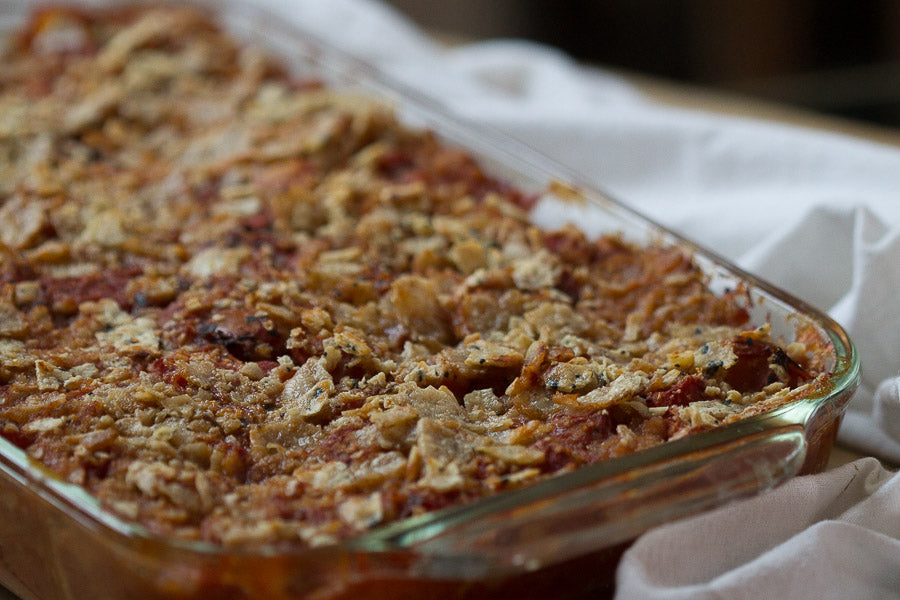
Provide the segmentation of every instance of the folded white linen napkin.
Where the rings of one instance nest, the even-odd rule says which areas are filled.
[[[895,298],[900,285],[900,153],[898,149],[828,133],[655,105],[614,75],[579,66],[557,51],[524,42],[496,41],[443,50],[387,6],[365,0],[255,0],[261,5],[392,74],[480,127],[495,127],[583,174],[585,178],[641,212],[695,240],[826,311],[846,327],[859,348],[863,364],[863,385],[850,405],[839,439],[881,459],[900,464],[900,305]],[[797,478],[775,491],[652,531],[641,538],[625,556],[618,572],[619,598],[719,598],[727,597],[900,598],[900,477],[883,469],[874,459],[864,459],[823,474]]]
[[[641,537],[627,552],[617,572],[617,598],[672,600],[795,598],[874,600],[900,598],[900,476],[884,469],[875,458],[866,458],[840,467],[823,476],[799,477],[768,493],[654,530]]]

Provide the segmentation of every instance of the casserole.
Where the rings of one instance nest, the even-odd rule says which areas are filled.
[[[607,560],[611,563],[620,547],[647,526],[765,488],[800,470],[820,467],[836,430],[839,414],[854,384],[858,369],[852,348],[838,326],[605,199],[567,184],[548,182],[571,178],[539,164],[531,165],[521,149],[505,147],[454,124],[414,98],[396,98],[397,112],[406,123],[426,123],[448,141],[464,143],[468,153],[479,155],[481,163],[518,186],[512,191],[494,179],[485,179],[463,155],[431,145],[430,136],[411,135],[412,144],[421,144],[413,158],[433,150],[438,158],[438,185],[456,185],[458,172],[476,183],[460,197],[459,215],[477,217],[485,210],[500,223],[518,222],[520,205],[530,204],[533,194],[538,206],[531,214],[548,227],[551,219],[568,216],[582,224],[596,223],[603,231],[619,231],[615,237],[603,237],[597,243],[601,253],[608,251],[614,256],[633,254],[635,247],[630,240],[641,243],[639,268],[651,264],[655,251],[679,264],[688,255],[692,261],[683,271],[663,272],[679,276],[664,279],[676,287],[701,278],[720,296],[698,295],[700,303],[710,302],[715,315],[720,304],[726,314],[712,319],[708,326],[743,322],[744,314],[750,319],[750,329],[729,330],[734,337],[719,355],[704,341],[709,332],[704,326],[684,337],[699,336],[696,353],[672,360],[672,381],[655,388],[648,374],[633,366],[635,361],[649,363],[649,351],[621,345],[605,349],[631,360],[627,369],[608,355],[601,366],[603,378],[583,362],[578,364],[590,384],[575,399],[566,394],[581,388],[572,374],[566,388],[559,387],[563,377],[551,378],[544,370],[525,377],[525,366],[514,380],[502,380],[505,396],[513,397],[516,384],[528,392],[539,379],[556,406],[584,409],[583,400],[593,393],[602,417],[609,404],[610,390],[625,391],[636,398],[639,391],[644,400],[634,407],[636,424],[650,423],[655,416],[648,406],[659,399],[654,395],[675,389],[668,402],[653,407],[672,414],[670,422],[684,421],[683,412],[671,409],[672,397],[689,396],[694,409],[694,391],[715,399],[735,391],[736,412],[744,419],[701,433],[702,418],[697,426],[678,430],[685,437],[643,451],[569,471],[565,462],[555,477],[538,477],[540,470],[512,468],[483,478],[510,490],[439,511],[413,511],[411,517],[370,528],[356,525],[360,518],[343,519],[345,502],[337,510],[345,524],[356,527],[357,536],[332,527],[333,518],[307,535],[300,529],[295,540],[306,544],[285,544],[295,530],[283,538],[267,529],[262,534],[254,527],[255,510],[266,508],[267,502],[238,505],[237,510],[218,503],[213,508],[227,513],[224,529],[217,529],[215,521],[195,525],[190,514],[166,512],[170,508],[204,511],[204,490],[215,496],[216,481],[201,483],[201,475],[191,473],[191,496],[180,480],[187,473],[187,462],[165,465],[143,461],[145,454],[125,455],[128,465],[115,463],[123,456],[107,452],[128,430],[154,429],[136,453],[148,448],[167,453],[172,445],[194,462],[242,478],[267,457],[247,467],[229,439],[205,453],[189,432],[206,434],[209,430],[194,430],[194,419],[184,428],[159,426],[158,419],[187,409],[193,416],[199,404],[212,402],[216,436],[220,429],[235,436],[256,434],[261,446],[281,456],[286,436],[295,432],[253,421],[253,414],[238,412],[224,423],[218,410],[231,401],[240,404],[248,395],[229,396],[231,389],[205,388],[196,382],[210,375],[212,368],[192,369],[192,356],[156,355],[167,344],[177,355],[178,340],[187,339],[192,353],[212,352],[207,362],[220,372],[232,365],[241,370],[236,380],[266,381],[274,374],[282,407],[285,393],[305,378],[310,382],[287,400],[298,400],[301,420],[314,429],[334,421],[329,401],[335,390],[333,377],[337,363],[329,360],[326,339],[317,340],[325,347],[321,365],[330,374],[315,371],[301,376],[308,364],[314,369],[322,351],[304,345],[310,338],[292,336],[284,343],[285,334],[277,330],[277,319],[292,322],[293,316],[279,309],[288,303],[283,298],[272,307],[273,298],[286,291],[246,281],[248,265],[256,264],[250,247],[277,255],[261,269],[278,263],[279,240],[269,236],[273,225],[260,219],[255,199],[233,189],[249,182],[217,180],[217,187],[210,191],[217,199],[209,220],[192,221],[189,231],[180,231],[176,243],[157,247],[157,231],[149,231],[144,246],[133,244],[127,248],[131,263],[114,263],[103,279],[90,269],[108,255],[94,251],[109,247],[109,235],[124,244],[122,231],[128,229],[114,210],[102,205],[78,234],[88,250],[99,256],[85,271],[72,271],[66,260],[53,264],[54,273],[64,264],[63,275],[41,279],[38,287],[16,278],[12,301],[19,308],[7,310],[10,322],[18,319],[18,310],[50,310],[52,323],[61,323],[72,332],[77,325],[87,332],[85,339],[101,349],[111,346],[119,352],[113,359],[125,356],[144,365],[138,374],[119,365],[112,383],[143,376],[168,386],[160,398],[153,394],[159,389],[129,388],[125,396],[111,394],[99,399],[105,406],[122,404],[134,407],[134,415],[102,414],[109,419],[104,429],[71,430],[65,407],[98,399],[92,396],[99,388],[85,389],[85,380],[95,379],[98,368],[102,375],[113,377],[102,357],[74,359],[66,356],[33,360],[34,377],[30,371],[7,376],[9,405],[5,422],[7,477],[26,485],[9,485],[9,514],[22,515],[9,523],[11,545],[13,538],[37,545],[24,551],[8,554],[10,586],[39,597],[219,596],[231,597],[326,597],[361,592],[395,594],[401,589],[431,593],[490,593],[497,585],[520,586],[523,592],[534,593],[553,583],[554,577],[570,575],[578,563]],[[415,344],[439,354],[441,338],[450,336],[433,317],[445,303],[436,301],[443,284],[412,275],[395,278],[391,269],[363,276],[351,247],[317,248],[313,254],[316,265],[307,265],[302,251],[290,257],[301,261],[296,277],[312,272],[326,285],[335,285],[334,296],[360,298],[388,297],[405,330],[395,329],[394,323],[382,328],[384,336],[409,337],[415,358]],[[331,328],[324,298],[300,308],[304,325],[333,330],[341,345],[335,347],[336,361],[342,356],[355,357],[339,369],[351,381],[348,386],[383,386],[385,372],[399,373],[410,386],[388,397],[378,396],[382,406],[412,398],[432,411],[452,395],[453,381],[462,371],[429,369],[436,365],[430,357],[419,368],[386,367],[373,342],[357,334],[365,326],[357,318],[358,330]],[[122,90],[104,87],[103,80],[66,116],[64,126],[82,145],[97,150],[97,157],[88,151],[84,162],[108,166],[104,153],[114,154],[126,167],[136,146],[129,145],[128,119],[153,120],[165,106],[140,107],[128,112],[109,100]],[[426,462],[424,467],[414,467],[414,480],[423,470],[432,490],[455,490],[463,476],[450,461],[430,474],[428,461],[430,439],[455,446],[460,439],[502,462],[530,466],[547,464],[547,456],[555,448],[517,447],[515,457],[495,443],[496,439],[458,429],[455,437],[443,433],[449,426],[418,409],[415,446],[425,459],[414,460],[412,452],[404,461],[408,464]],[[363,66],[346,59],[335,60],[328,49],[316,46],[302,62],[292,55],[304,42],[290,37],[278,47],[280,29],[255,25],[255,32],[265,32],[264,41],[288,53],[292,67],[321,66],[323,69],[293,73],[290,85],[302,90],[317,89],[317,81],[325,78],[334,86],[353,86],[363,95],[378,94],[380,97],[397,95],[377,74],[367,74]],[[146,39],[165,35],[185,24],[178,19],[167,21],[169,12],[154,13],[154,19],[112,37],[96,66],[121,71],[125,85],[145,86],[148,72],[153,85],[177,85],[166,80],[165,71],[170,66],[148,51],[138,77],[130,70],[133,64],[121,62],[121,50],[150,31]],[[476,370],[487,361],[489,366],[517,367],[549,352],[541,349],[541,340],[529,339],[517,350],[512,341],[465,336],[465,363]],[[306,139],[314,140],[313,158],[322,158],[321,148],[337,144],[339,150],[360,121],[364,137],[380,129],[380,117],[364,112],[361,121],[344,120],[327,108],[351,95],[325,99],[314,111],[319,119]],[[535,246],[517,252],[506,271],[517,288],[544,295],[540,305],[523,304],[523,318],[546,309],[561,275],[550,272],[527,255]],[[720,368],[730,371],[740,363],[735,355],[739,345],[765,348],[766,377],[779,367],[785,381],[765,380],[765,384],[782,385],[763,392],[760,386],[743,386],[723,378],[715,379]],[[314,490],[345,477],[355,458],[314,463],[317,473],[293,473],[302,485]],[[72,43],[72,36],[43,37],[48,19],[82,19],[81,12],[52,11],[38,17],[36,30],[26,35],[28,45],[57,47]],[[13,386],[43,393],[42,398],[60,400],[58,412],[43,414],[47,401],[37,409],[40,418],[17,420],[16,412],[33,394],[12,400]],[[812,354],[800,360],[819,374],[791,384],[790,370],[801,367],[788,360],[775,366],[773,340],[788,347],[800,345],[800,354]],[[473,287],[487,285],[491,289],[510,285],[506,280],[488,283],[486,276],[464,266],[473,249],[467,238],[449,253],[458,270],[475,277]],[[154,260],[152,277],[166,278],[165,260],[174,260],[179,273],[167,287],[139,285],[133,290],[136,274],[122,268],[136,269],[147,276],[147,255]],[[5,242],[27,249],[45,233],[24,219],[25,227],[4,230]],[[484,393],[471,402],[477,408],[497,402],[502,389],[480,380],[455,394]],[[108,461],[95,464],[55,457],[58,444],[74,438],[86,451],[81,453]],[[376,155],[376,165],[390,179],[408,168],[409,156]],[[420,202],[421,192],[409,193],[409,188],[379,188],[378,202]],[[205,244],[212,236],[205,228],[224,222],[228,227],[221,230],[225,245],[190,246],[191,236],[206,230]],[[197,152],[181,152],[178,157],[206,165],[204,161],[222,159],[220,137],[216,146],[205,146]],[[54,576],[43,580],[34,571],[37,555],[55,553],[68,558],[54,563]],[[303,210],[289,212],[303,234],[311,217],[315,228],[321,225],[315,207],[302,204],[303,197],[291,201],[301,203]],[[252,31],[255,16],[235,6],[234,13],[226,13],[226,23]],[[265,300],[264,314],[238,312],[236,325],[229,312],[250,296],[258,309]],[[375,508],[357,501],[349,513],[363,518],[384,506],[383,497]],[[714,354],[718,359],[701,364],[704,378],[687,374],[701,355]],[[415,255],[431,257],[419,266],[444,268],[441,258],[427,249]],[[266,162],[284,158],[284,147],[267,145]],[[188,180],[188,189],[193,190],[192,202],[201,203],[207,189]],[[316,438],[315,449],[336,447],[340,453],[348,442],[330,443],[327,438]],[[92,190],[100,196],[121,173],[107,170],[102,189]],[[372,289],[358,290],[340,277],[350,273]],[[439,226],[429,222],[411,222],[410,228],[431,232]],[[261,102],[261,89],[249,88],[248,105]],[[350,371],[363,363],[375,364],[379,373]],[[9,199],[4,208],[26,211],[29,205]],[[240,151],[242,131],[225,131]],[[311,511],[336,508],[333,495]],[[391,126],[385,130],[403,141],[410,135]],[[348,412],[363,410],[376,395],[348,408]],[[582,279],[575,296],[599,282]],[[52,526],[51,536],[21,528]],[[107,572],[112,576],[102,579],[89,577],[86,581],[82,573]],[[67,221],[50,219],[55,232],[64,231]],[[290,147],[288,156],[305,156],[306,147]],[[620,442],[633,432],[627,426],[614,434]],[[555,358],[552,368],[571,363],[571,356]],[[632,336],[618,333],[627,342],[641,343],[640,332]],[[537,482],[526,486],[517,483],[526,472]],[[36,464],[35,459],[52,466],[65,480]],[[309,165],[301,160],[294,175],[301,178]],[[570,232],[562,241],[580,243],[580,234]],[[113,486],[124,483],[118,494],[101,487],[111,481]],[[364,413],[374,423],[388,412]],[[190,21],[191,28],[206,32],[203,21]],[[434,311],[421,307],[415,300],[429,299]],[[600,578],[578,581],[588,586],[602,585]],[[764,393],[761,399],[742,401],[743,395]],[[322,274],[323,259],[329,265],[327,274],[338,274],[331,279]],[[784,388],[802,390],[793,395],[777,395]],[[27,352],[12,352],[13,360],[25,360]],[[105,121],[107,114],[119,112],[123,119]],[[226,72],[231,68],[227,61],[212,68]],[[90,420],[90,407],[74,415]],[[41,257],[48,255],[45,244],[35,246]],[[432,379],[443,387],[422,387],[416,383],[430,383]],[[340,188],[335,196],[356,202]],[[165,153],[168,140],[153,141]],[[171,300],[180,293],[188,294],[180,304]],[[180,396],[168,391],[175,388],[191,391]],[[93,496],[83,490],[98,481]],[[36,521],[25,513],[44,511]],[[284,350],[298,350],[282,362]],[[540,230],[520,229],[540,238]],[[157,403],[166,409],[146,412]],[[712,417],[716,422],[734,420],[728,417]],[[299,502],[309,497],[302,486]],[[671,312],[650,315],[663,320]],[[78,548],[90,539],[88,552]],[[636,277],[631,270],[626,278],[628,284]],[[247,58],[251,70],[260,65]],[[452,219],[442,221],[444,227],[451,228]],[[424,175],[435,174],[433,163]],[[692,388],[674,387],[688,381]],[[54,189],[41,196],[54,198]],[[151,211],[146,218],[151,220],[159,217]],[[142,193],[151,187],[138,183]],[[176,214],[190,220],[192,213]],[[379,292],[379,282],[390,284]],[[153,328],[152,316],[162,327]],[[271,70],[263,63],[259,73]],[[520,413],[533,407],[515,407]],[[512,243],[497,246],[507,251]],[[177,131],[164,132],[177,139]],[[202,293],[190,296],[196,286]],[[239,162],[246,157],[226,157]],[[249,510],[249,517],[243,517],[240,511]],[[211,397],[201,396],[200,391],[210,392]],[[302,246],[310,239],[300,236]],[[727,403],[716,401],[720,410]],[[53,437],[56,430],[66,435]],[[592,523],[586,530],[584,522]]]

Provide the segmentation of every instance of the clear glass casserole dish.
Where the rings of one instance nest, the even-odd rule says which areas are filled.
[[[416,92],[250,6],[228,3],[214,6],[216,17],[235,36],[267,48],[284,58],[299,76],[324,80],[331,85],[381,99],[393,105],[404,123],[433,130],[443,139],[472,153],[487,170],[540,197],[533,218],[544,227],[571,221],[592,235],[614,231],[638,243],[676,244],[688,250],[707,275],[713,290],[746,289],[745,302],[753,323],[771,322],[775,336],[789,343],[799,335],[814,335],[832,345],[831,376],[813,395],[757,416],[543,481],[535,485],[382,527],[337,545],[313,549],[234,551],[207,544],[164,539],[107,512],[81,488],[61,480],[4,438],[0,438],[0,499],[5,513],[0,528],[0,581],[23,598],[289,598],[394,597],[405,595],[472,597],[515,593],[524,597],[579,595],[610,588],[619,554],[633,538],[655,525],[768,489],[795,475],[824,469],[843,411],[859,380],[859,357],[843,330],[826,316],[635,213],[601,193],[580,184],[576,175],[503,137],[468,127]],[[30,5],[4,6],[3,25],[8,29],[20,23]]]

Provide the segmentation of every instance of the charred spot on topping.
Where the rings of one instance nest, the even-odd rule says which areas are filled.
[[[286,335],[278,329],[270,318],[253,315],[246,315],[242,310],[231,309],[214,312],[195,327],[200,340],[222,346],[235,357],[243,361],[270,360],[285,353]]]
[[[710,378],[714,377],[719,370],[723,365],[723,361],[719,360],[712,360],[707,363],[704,367],[703,373],[705,377]]]
[[[798,363],[789,357],[782,348],[776,347],[773,352],[770,361],[773,364],[783,368],[788,376],[787,385],[794,387],[812,379],[812,375]]]

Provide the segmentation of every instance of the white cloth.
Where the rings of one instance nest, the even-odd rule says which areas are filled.
[[[524,42],[496,41],[444,51],[397,14],[375,2],[347,0],[256,0],[330,42],[373,63],[481,127],[495,127],[576,170],[614,196],[824,310],[844,325],[858,346],[864,367],[863,385],[849,407],[840,440],[874,456],[900,463],[900,304],[893,295],[900,289],[900,150],[828,133],[654,105],[618,78],[604,72],[580,67],[556,51]],[[625,556],[618,572],[618,595],[623,598],[900,598],[900,477],[885,470],[873,459],[864,459],[827,473],[798,478],[770,493],[652,531],[641,538]]]
[[[900,477],[885,470],[873,457],[850,463],[823,476],[797,478],[769,493],[651,531],[640,538],[628,552],[618,570],[617,596],[621,598],[676,600],[791,598],[878,600],[900,597]]]

